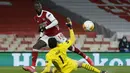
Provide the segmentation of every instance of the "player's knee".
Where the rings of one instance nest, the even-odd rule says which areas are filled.
[[[85,62],[82,62],[78,61],[78,68],[81,68],[83,63]]]
[[[38,50],[42,48],[42,47],[46,47],[47,45],[44,41],[40,40],[33,46],[34,49],[38,49]]]

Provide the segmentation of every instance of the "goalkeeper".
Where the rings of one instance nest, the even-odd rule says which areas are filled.
[[[97,73],[107,73],[104,71],[102,71],[88,64],[81,62],[79,62],[68,57],[67,55],[67,51],[69,47],[75,43],[75,36],[72,28],[72,24],[70,19],[69,18],[66,20],[70,21],[65,24],[68,26],[70,34],[70,39],[68,41],[58,44],[57,43],[56,39],[54,38],[50,38],[48,41],[49,46],[51,49],[46,55],[46,65],[44,69],[41,73],[71,73],[72,71],[77,69],[78,68],[82,68],[80,67],[87,69],[85,70],[89,70]],[[52,64],[55,66],[52,70],[51,67]]]

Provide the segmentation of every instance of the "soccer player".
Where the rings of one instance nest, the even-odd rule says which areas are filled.
[[[69,28],[70,35],[70,39],[69,40],[62,43],[58,44],[56,39],[54,38],[49,38],[48,42],[49,46],[51,49],[46,55],[46,65],[44,69],[41,73],[71,73],[72,71],[77,69],[78,68],[84,68],[91,71],[98,73],[107,73],[104,71],[102,71],[88,64],[81,62],[75,61],[77,60],[72,60],[71,58],[67,57],[67,51],[70,46],[74,44],[75,40],[75,36],[71,25],[73,24],[67,24],[67,25]],[[52,64],[56,67],[51,70],[51,66]]]
[[[34,5],[36,13],[38,14],[35,16],[34,17],[35,22],[39,25],[40,36],[37,42],[33,47],[32,58],[32,66],[27,66],[23,67],[23,69],[32,73],[36,71],[35,69],[37,57],[38,55],[38,50],[39,50],[43,47],[47,47],[48,45],[48,40],[50,37],[54,37],[59,43],[64,42],[68,39],[67,38],[66,39],[62,33],[61,33],[59,28],[57,19],[55,18],[53,14],[48,11],[44,10],[42,10],[42,6],[40,2],[36,1]],[[91,65],[93,65],[93,61],[85,54],[75,47],[74,46],[70,46],[72,47],[69,47],[69,51],[70,50],[80,55]]]

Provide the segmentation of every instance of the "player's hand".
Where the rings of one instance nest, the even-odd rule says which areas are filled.
[[[68,27],[68,28],[72,29],[72,22],[70,18],[68,17],[67,16],[67,20],[66,24]]]
[[[44,27],[40,27],[39,30],[39,32],[43,32],[47,29]]]

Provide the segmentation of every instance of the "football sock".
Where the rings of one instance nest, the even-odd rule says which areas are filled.
[[[88,64],[83,63],[82,65],[82,69],[83,68],[87,70],[92,71],[96,73],[100,73],[102,71]]]
[[[68,49],[78,54],[84,58],[90,65],[94,65],[92,60],[90,60],[92,59],[87,56],[86,55],[86,54],[82,52],[77,48],[75,46],[71,46],[73,47]]]
[[[88,63],[93,66],[94,66],[94,64],[91,58],[87,56],[85,57],[87,58],[85,58]]]
[[[36,67],[34,66],[36,66],[36,61],[38,56],[38,52],[37,51],[33,51],[32,54],[32,66]]]

